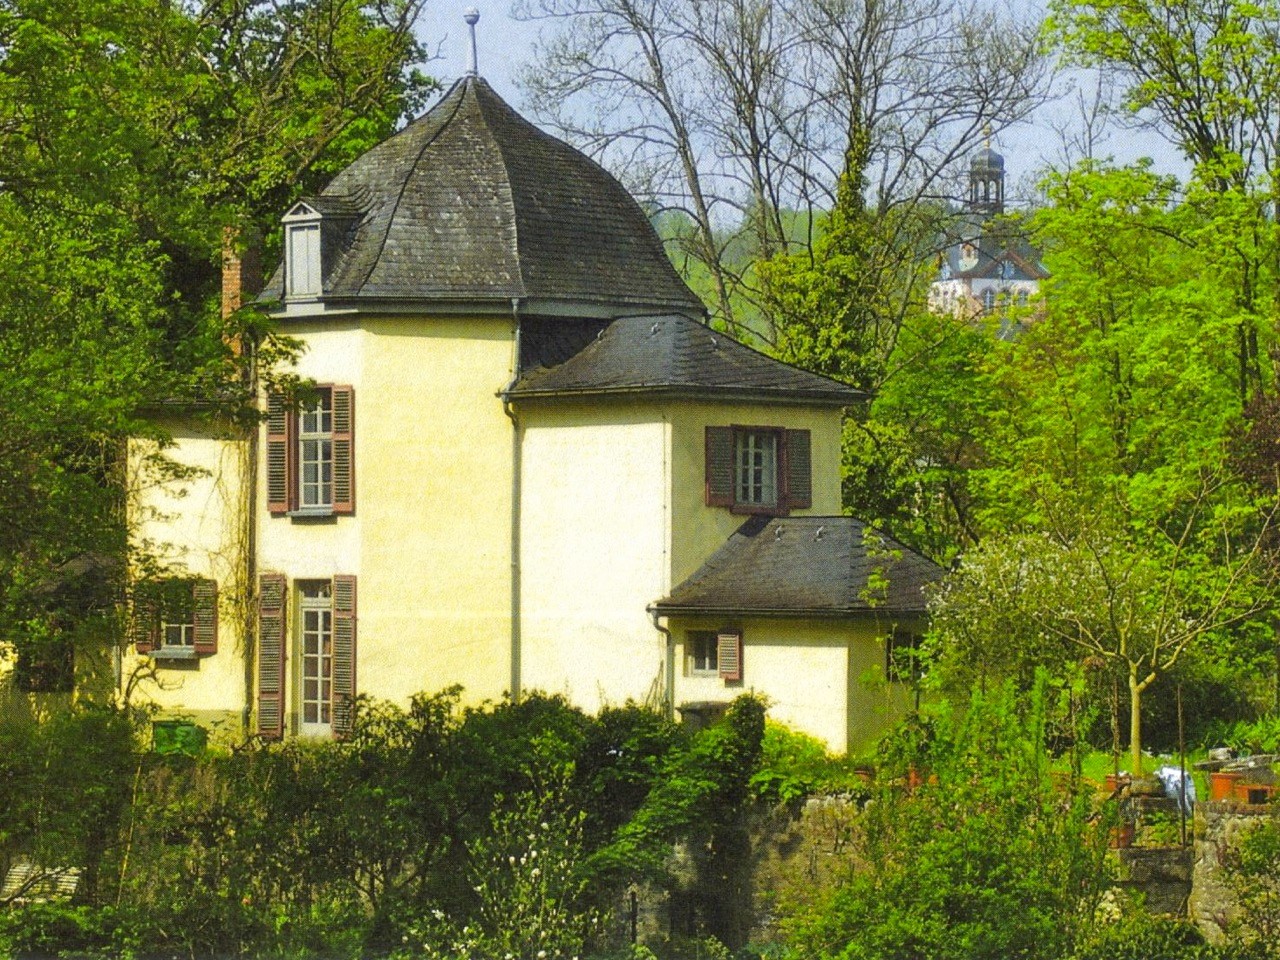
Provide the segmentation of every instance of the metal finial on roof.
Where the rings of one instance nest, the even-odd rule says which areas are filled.
[[[479,10],[475,7],[469,7],[464,12],[463,17],[469,28],[470,36],[470,51],[468,69],[468,76],[478,76],[478,65],[476,31],[476,25],[480,18]]]
[[[989,121],[984,124],[983,130],[985,141],[985,148],[989,151],[992,147],[992,127]]]

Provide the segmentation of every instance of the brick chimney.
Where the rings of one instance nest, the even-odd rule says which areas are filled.
[[[261,264],[260,245],[256,237],[251,236],[248,242],[242,242],[240,229],[232,226],[226,226],[223,231],[222,245],[221,300],[221,316],[224,321],[261,291],[263,283]],[[241,352],[241,344],[237,341],[232,342],[232,348],[237,357]]]

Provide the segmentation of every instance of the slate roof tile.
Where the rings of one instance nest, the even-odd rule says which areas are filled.
[[[522,346],[522,374],[508,393],[508,397],[577,396],[622,393],[680,394],[725,398],[743,398],[848,405],[865,398],[863,394],[846,384],[799,369],[760,353],[683,315],[622,317],[600,328],[593,338],[589,325],[576,332],[581,348],[563,361],[548,362],[555,352],[568,353],[573,344],[533,323],[528,347]]]
[[[925,612],[925,587],[940,580],[945,572],[938,565],[851,517],[751,517],[696,572],[651,608],[661,614],[717,614],[789,616],[852,617],[874,613],[919,614]],[[872,586],[872,575],[887,577],[887,588]]]
[[[339,300],[384,299],[406,300],[526,298],[678,311],[701,316],[705,307],[677,275],[644,211],[622,185],[595,162],[521,118],[481,77],[461,79],[430,111],[356,160],[336,176],[317,200],[334,206],[358,202],[361,216],[338,261],[325,269],[324,298]],[[279,299],[284,285],[280,268],[263,296]]]

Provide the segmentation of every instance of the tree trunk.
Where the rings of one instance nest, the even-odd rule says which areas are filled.
[[[1129,680],[1130,696],[1130,744],[1132,768],[1132,774],[1135,779],[1142,776],[1141,729],[1140,711],[1142,688],[1137,677],[1137,669],[1134,665],[1130,670]]]

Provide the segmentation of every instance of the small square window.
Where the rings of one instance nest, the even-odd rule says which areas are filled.
[[[213,580],[174,578],[140,583],[135,586],[134,610],[137,651],[161,660],[191,659],[216,653],[217,619],[217,585]]]
[[[160,645],[159,654],[171,653],[181,655],[194,655],[194,610],[191,609],[189,617],[181,622],[172,622],[166,621],[162,623],[160,634]]]
[[[689,675],[696,676],[702,675],[711,676],[719,676],[717,633],[712,632],[692,632],[687,635],[687,645],[686,649]]]

